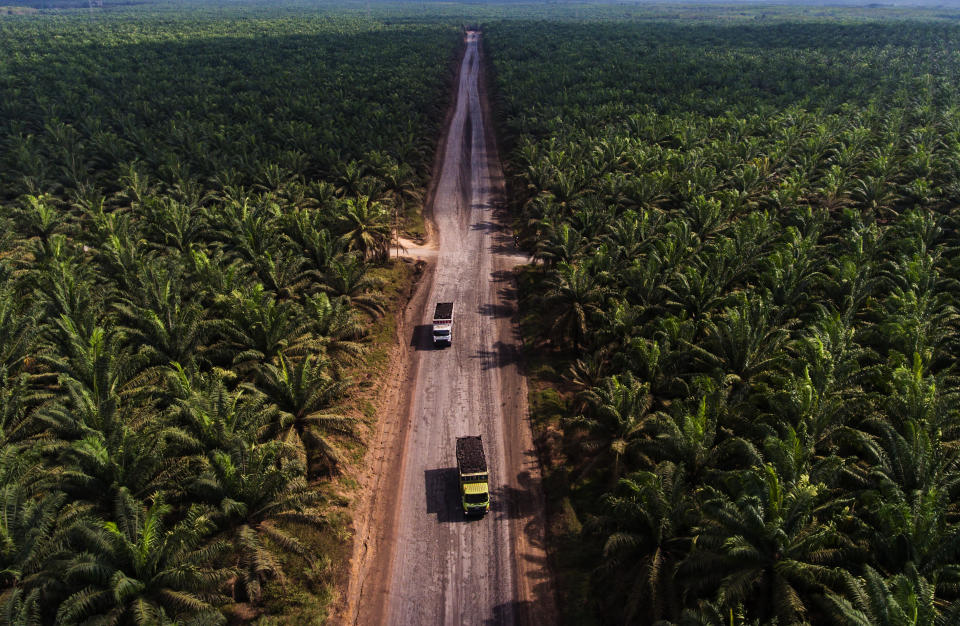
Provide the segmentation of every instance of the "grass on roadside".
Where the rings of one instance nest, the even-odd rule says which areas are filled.
[[[425,219],[422,212],[419,208],[414,207],[407,210],[401,228],[401,235],[406,238],[419,244],[423,244],[426,239],[426,230]]]

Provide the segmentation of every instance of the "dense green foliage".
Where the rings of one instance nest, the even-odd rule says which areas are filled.
[[[219,623],[225,603],[263,604],[267,582],[282,583],[294,574],[322,588],[325,556],[304,540],[326,527],[324,481],[339,469],[346,443],[357,435],[355,420],[337,409],[352,384],[347,372],[363,358],[367,331],[385,304],[372,268],[387,255],[394,213],[416,207],[425,180],[460,33],[451,26],[390,26],[364,19],[187,16],[24,17],[0,22],[0,462],[0,618],[3,623]]]
[[[960,617],[960,387],[955,366],[960,340],[960,248],[956,245],[960,191],[960,28],[930,23],[738,25],[551,23],[491,24],[485,35],[509,149],[509,174],[522,240],[538,261],[525,278],[523,304],[534,342],[554,351],[559,394],[535,410],[558,415],[563,435],[553,454],[563,463],[548,477],[554,499],[569,495],[566,530],[558,534],[568,615],[605,623],[954,624]],[[586,584],[576,583],[575,570],[589,572]]]

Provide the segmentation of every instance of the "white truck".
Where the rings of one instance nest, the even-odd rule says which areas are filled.
[[[452,324],[453,302],[441,302],[436,304],[435,313],[433,318],[432,329],[433,343],[435,347],[449,346],[452,342]]]

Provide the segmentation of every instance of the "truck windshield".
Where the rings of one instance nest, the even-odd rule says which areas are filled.
[[[487,502],[487,494],[465,494],[464,498],[466,503],[473,504],[483,504]]]
[[[437,337],[445,337],[450,335],[450,330],[436,330],[432,333]]]

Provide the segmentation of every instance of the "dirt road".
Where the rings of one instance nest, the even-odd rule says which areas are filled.
[[[359,566],[362,573],[350,620],[358,624],[555,624],[552,583],[547,571],[543,542],[543,507],[540,475],[527,417],[526,382],[519,367],[519,340],[515,320],[515,285],[511,269],[527,259],[517,253],[499,210],[503,196],[503,177],[490,126],[482,79],[477,33],[469,33],[460,72],[457,99],[449,127],[432,208],[437,234],[437,252],[412,329],[407,402],[404,455],[394,466],[396,476],[380,478],[380,520],[374,519],[376,552],[368,564]],[[492,504],[490,512],[484,519],[465,521],[460,510],[454,446],[455,437],[477,434],[483,436],[489,467]],[[435,301],[454,301],[453,346],[434,351],[429,326]]]

